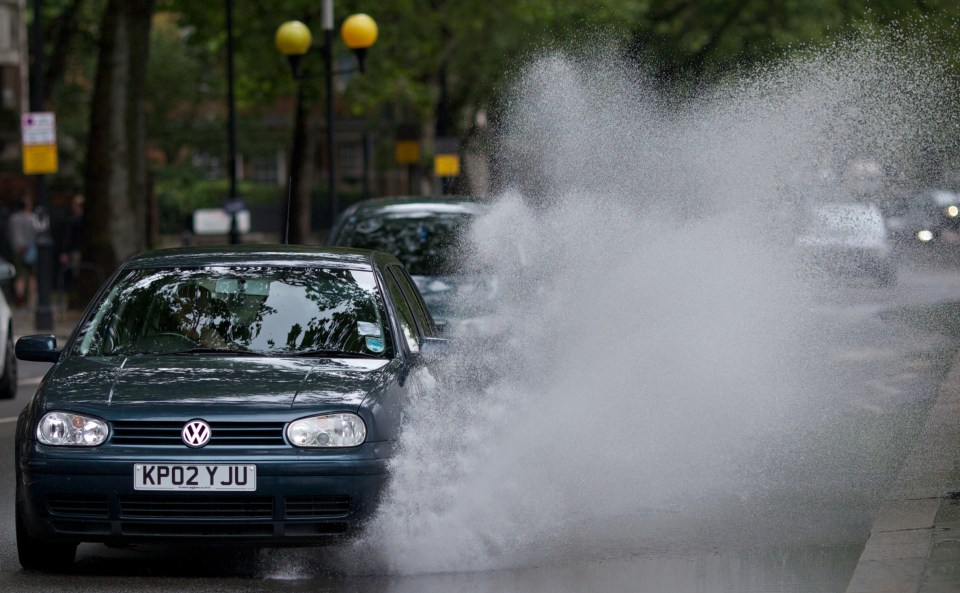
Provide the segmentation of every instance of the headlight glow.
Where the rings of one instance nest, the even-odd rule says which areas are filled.
[[[362,419],[354,413],[339,413],[313,416],[299,419],[290,423],[287,428],[287,438],[292,445],[298,447],[354,447],[363,443],[366,436],[366,428]]]
[[[918,232],[916,236],[919,241],[924,242],[930,242],[933,238],[933,233],[929,230],[924,229]]]
[[[956,205],[949,205],[945,210],[946,215],[951,218],[956,218],[960,213],[960,208]]]
[[[107,423],[99,418],[66,412],[51,412],[44,415],[38,424],[36,434],[38,439],[42,444],[56,446],[69,446],[92,447],[100,445],[107,439],[109,432]]]

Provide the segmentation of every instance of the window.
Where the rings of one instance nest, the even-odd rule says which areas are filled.
[[[256,155],[251,158],[251,180],[266,183],[277,183],[281,178],[281,164],[279,155],[275,154],[267,154],[263,155]]]
[[[398,319],[402,334],[410,351],[416,354],[420,349],[420,338],[418,334],[414,313],[407,301],[400,286],[397,281],[391,273],[386,273],[385,278],[387,288],[396,307],[398,314]]]
[[[432,318],[429,314],[414,284],[405,270],[396,266],[391,266],[390,271],[394,275],[414,314],[417,324],[420,328],[422,334],[426,336],[433,336]]]
[[[101,304],[79,343],[79,354],[87,356],[133,356],[143,354],[168,354],[199,349],[236,352],[248,352],[270,356],[302,356],[327,354],[382,357],[386,355],[386,331],[380,296],[373,273],[359,270],[252,266],[141,270],[134,270],[119,279]]]
[[[354,142],[343,142],[338,145],[338,149],[339,165],[345,176],[357,177],[362,175],[363,167],[363,144]]]

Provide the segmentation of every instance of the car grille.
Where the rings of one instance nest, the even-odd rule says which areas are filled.
[[[258,540],[282,537],[298,541],[315,542],[317,537],[336,536],[347,533],[355,524],[348,518],[355,510],[350,496],[342,495],[318,496],[294,496],[282,498],[282,508],[274,497],[248,494],[168,493],[148,494],[139,493],[112,497],[79,494],[48,495],[45,500],[50,511],[53,528],[62,535],[79,537],[87,541],[106,541],[118,535],[147,540],[168,540],[172,538],[204,539],[231,538]]]
[[[286,518],[320,518],[345,516],[349,514],[351,509],[351,498],[347,496],[304,496],[300,497],[286,497],[284,510]]]
[[[106,495],[64,494],[57,495],[47,495],[46,500],[47,506],[51,515],[65,516],[109,518],[109,503]]]
[[[212,523],[208,524],[196,523],[146,523],[133,522],[129,523],[121,523],[120,529],[122,534],[127,536],[160,537],[207,537],[211,538],[220,537],[268,537],[273,535],[273,526],[269,524],[238,524],[224,523],[220,524]]]
[[[210,422],[211,438],[206,447],[282,447],[286,446],[283,434],[285,423],[279,422]],[[186,421],[113,421],[112,426],[112,434],[111,443],[115,445],[156,447],[161,446],[185,446],[181,438],[181,432]]]
[[[120,516],[124,519],[147,518],[211,519],[273,519],[273,498],[268,496],[212,495],[192,494],[190,495],[135,495],[119,497]]]

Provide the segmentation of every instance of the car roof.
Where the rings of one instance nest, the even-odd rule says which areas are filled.
[[[460,213],[475,214],[481,212],[485,205],[484,201],[476,197],[468,196],[444,196],[436,197],[414,196],[395,196],[369,199],[354,204],[348,211],[348,215],[357,215],[361,217],[374,216],[380,214],[394,214],[409,213],[415,215],[434,213]]]
[[[258,245],[226,245],[162,249],[134,255],[121,266],[126,269],[211,266],[222,265],[259,265],[302,266],[359,269],[369,270],[398,262],[392,255],[365,249],[290,245]]]

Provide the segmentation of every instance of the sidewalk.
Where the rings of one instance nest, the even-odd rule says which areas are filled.
[[[36,329],[36,314],[33,308],[11,308],[13,323],[14,335],[15,339],[25,335],[52,333],[57,337],[58,347],[62,347],[76,325],[82,312],[69,310],[55,312],[54,319],[54,327],[52,331]]]
[[[846,593],[931,593],[960,592],[960,463],[960,356],[958,356],[938,392],[923,428],[911,453],[907,458],[876,519]]]

